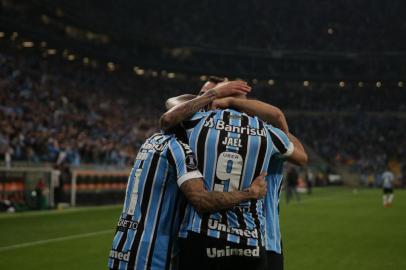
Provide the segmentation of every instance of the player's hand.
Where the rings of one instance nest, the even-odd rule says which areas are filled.
[[[266,194],[267,190],[267,184],[265,180],[265,178],[267,174],[266,172],[262,172],[259,176],[256,177],[250,187],[247,191],[251,193],[253,199],[259,199],[263,198]]]
[[[251,87],[246,83],[248,82],[240,81],[226,81],[224,82],[219,83],[213,88],[216,92],[216,97],[219,98],[238,95],[245,95],[251,91]]]
[[[223,109],[230,108],[232,104],[234,97],[222,97],[224,98],[215,99],[212,103],[212,108],[215,109]]]

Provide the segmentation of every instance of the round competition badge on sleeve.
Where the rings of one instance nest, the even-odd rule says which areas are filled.
[[[196,170],[197,168],[197,161],[193,154],[188,154],[187,156],[186,154],[185,161],[186,165],[188,169],[192,170]]]

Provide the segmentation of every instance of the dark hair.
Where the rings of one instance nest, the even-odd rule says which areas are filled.
[[[208,81],[214,83],[219,83],[224,81],[224,78],[215,76],[209,76]]]
[[[213,76],[209,76],[209,77],[206,83],[208,82],[217,84],[224,81],[225,79],[221,77]],[[203,95],[205,92],[204,90],[200,90],[199,94],[197,95],[199,96]]]

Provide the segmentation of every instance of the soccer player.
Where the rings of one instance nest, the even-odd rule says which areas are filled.
[[[205,185],[208,190],[234,191],[246,187],[252,180],[256,172],[269,169],[269,165],[272,159],[288,157],[294,161],[301,164],[306,162],[307,156],[302,147],[295,148],[284,132],[265,123],[257,118],[235,110],[229,109],[194,113],[198,110],[208,105],[216,99],[216,86],[199,97],[181,104],[170,110],[161,117],[161,126],[168,128],[181,122],[187,131],[191,148],[196,151],[200,169],[205,177]],[[240,205],[233,209],[212,214],[200,215],[189,205],[187,209],[187,215],[182,225],[180,234],[184,239],[181,243],[181,256],[180,269],[258,269],[262,267],[260,258],[261,247],[264,243],[263,238],[264,217],[262,201],[251,201]],[[279,192],[280,182],[276,182],[272,188],[273,192]],[[183,121],[188,116],[194,114],[190,119]],[[236,82],[224,82],[231,85]],[[296,144],[297,139],[291,136]],[[193,262],[199,261],[198,266]]]
[[[287,159],[281,159],[277,157],[273,157],[270,162],[266,179],[268,184],[268,192],[264,199],[265,213],[265,217],[266,221],[264,225],[265,236],[266,264],[266,270],[280,270],[284,269],[284,263],[282,245],[279,221],[279,202],[280,190],[282,185],[283,175],[283,165],[285,161],[289,161],[294,164],[301,166],[305,164],[307,160],[307,156],[302,144],[297,138],[290,133],[286,119],[282,111],[276,107],[258,100],[249,100],[245,99],[241,98],[231,97],[227,97],[213,101],[215,108],[225,108],[232,107],[245,112],[251,115],[257,115],[262,119],[271,123],[285,132],[298,150],[298,153],[303,153],[303,156],[292,156]]]
[[[387,169],[382,175],[383,185],[383,206],[386,208],[391,206],[394,198],[393,189],[394,175],[387,167]]]
[[[193,153],[188,145],[178,140],[174,135],[166,134],[155,134],[143,144],[137,156],[136,161],[129,177],[123,211],[119,220],[111,251],[108,265],[110,269],[176,269],[176,265],[172,264],[171,258],[176,251],[176,243],[179,224],[182,215],[181,208],[183,195],[178,193],[178,185],[185,196],[199,213],[229,208],[245,200],[262,198],[267,190],[263,174],[257,177],[253,183],[247,190],[228,193],[218,192],[208,192],[204,187],[200,172],[197,169],[196,161]],[[235,93],[235,90],[225,89],[224,91],[220,88],[218,94]]]
[[[266,187],[263,174],[258,177],[248,189],[225,194],[221,192],[207,192],[203,185],[202,174],[198,171],[195,157],[189,146],[178,140],[174,135],[158,133],[147,139],[140,149],[129,177],[123,211],[120,217],[110,253],[108,265],[110,269],[176,269],[176,264],[171,260],[176,252],[176,242],[179,225],[182,214],[183,195],[178,191],[178,186],[198,211],[203,212],[229,208],[245,200],[257,199],[265,195]]]
[[[298,171],[297,171],[295,167],[291,166],[290,166],[287,171],[286,180],[286,204],[288,204],[294,195],[298,203],[299,201],[300,203],[300,196],[298,192],[297,188],[299,177]]]

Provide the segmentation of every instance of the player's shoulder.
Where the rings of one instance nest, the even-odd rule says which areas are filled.
[[[156,133],[151,136],[145,140],[144,144],[141,147],[142,150],[147,150],[148,152],[153,151],[158,152],[162,152],[167,148],[168,144],[173,136],[172,134]]]
[[[154,133],[153,135],[146,139],[146,142],[153,144],[158,144],[169,141],[174,135],[170,133],[166,133],[156,132],[158,133]]]
[[[215,111],[218,118],[226,118],[230,120],[238,120],[243,121],[245,120],[248,124],[256,126],[263,122],[256,116],[253,116],[249,115],[244,112],[231,108],[226,108],[228,109],[217,110]]]
[[[269,131],[272,136],[283,137],[283,138],[287,137],[287,134],[283,131],[277,127],[276,127],[269,123],[261,120],[258,121],[262,121],[263,124],[265,129],[266,128]]]
[[[197,112],[192,115],[188,120],[194,120],[202,118],[207,116],[213,113],[215,111],[209,110],[201,110]]]
[[[232,108],[228,108],[221,110],[217,110],[219,114],[220,113],[226,112],[233,116],[238,116],[243,117],[241,116],[252,117],[243,112]]]
[[[201,118],[210,116],[220,118],[218,117],[223,117],[225,114],[235,116],[240,116],[244,115],[249,116],[244,113],[231,108],[227,108],[225,109],[205,110],[204,110],[197,112],[190,117],[189,119],[191,120],[195,120]]]
[[[190,152],[192,151],[191,148],[188,143],[185,142],[179,138],[175,135],[172,135],[169,140],[168,142],[168,146],[173,150],[179,148],[186,152]]]

